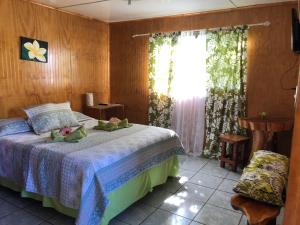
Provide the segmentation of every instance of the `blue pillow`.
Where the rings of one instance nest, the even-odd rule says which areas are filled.
[[[27,122],[24,119],[20,118],[13,118],[11,119],[1,119],[0,122],[0,137],[2,136],[14,134],[28,132],[32,131],[31,130],[31,129]]]
[[[30,122],[35,133],[38,134],[44,133],[55,129],[59,129],[65,127],[72,127],[80,125],[77,120],[71,109],[69,101],[64,103],[57,103],[59,104],[51,103],[34,106],[24,109],[24,110],[27,115]]]

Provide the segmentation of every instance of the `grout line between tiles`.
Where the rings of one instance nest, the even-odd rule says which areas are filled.
[[[25,208],[21,210],[23,210],[23,211],[33,216],[38,218],[39,219],[43,220],[43,222],[46,222],[51,223],[48,221],[52,219],[57,215],[54,215],[47,219],[41,217],[34,214],[29,210],[26,210]],[[57,211],[54,209],[55,211],[56,212],[60,214],[61,214],[61,213]],[[41,206],[39,207],[43,208],[45,207]]]
[[[214,188],[210,187],[208,187],[190,182],[190,180],[198,174],[210,161],[210,160],[205,161],[203,164],[198,170],[194,171],[193,171],[186,169],[183,168],[184,170],[192,172],[193,174],[187,181],[182,184],[174,192],[166,191],[172,195],[175,195],[186,183],[190,183],[198,186],[208,188],[212,190],[214,190],[213,191],[209,198],[204,202],[199,200],[199,201],[203,203],[203,204],[196,215],[191,219],[181,215],[179,215],[175,213],[165,209],[159,208],[162,206],[163,202],[156,206],[155,207],[151,205],[151,207],[155,208],[155,210],[147,216],[146,216],[144,220],[139,223],[140,224],[141,224],[145,221],[157,211],[160,210],[170,213],[174,215],[179,216],[186,219],[190,220],[190,225],[193,221],[199,223],[198,221],[194,220],[198,214],[202,211],[204,207],[216,192],[219,191],[227,193],[232,194],[232,193],[218,189],[224,181],[225,180],[231,180],[235,181],[237,180],[227,178],[229,171],[228,172],[225,176],[226,177],[219,177],[211,174],[207,174],[208,175],[220,178],[223,180]],[[215,206],[216,207],[226,210],[236,212],[234,211],[226,208]],[[241,221],[242,217],[242,215],[240,219]],[[203,173],[206,174],[205,172]],[[204,225],[206,224],[201,224]]]
[[[187,219],[191,221],[190,223],[191,223],[195,220],[192,220],[196,217],[197,213],[192,219],[190,218],[188,218],[184,216],[180,215],[177,214],[168,210],[160,208],[163,204],[163,202],[157,206],[159,207],[157,209],[155,206],[156,210],[145,218],[140,224],[142,223],[148,218],[155,212],[158,210],[162,210],[166,212],[168,212],[174,215],[179,216],[183,218]],[[193,178],[209,161],[208,159],[197,171],[190,171],[194,173],[194,175],[189,178],[189,180]],[[187,182],[188,184],[188,181],[185,182],[181,185],[180,186],[175,192],[171,193],[172,194],[171,196],[176,194]],[[198,200],[203,204],[199,210],[200,213],[200,210],[204,207],[205,203],[205,202]],[[197,185],[200,186],[202,185]],[[209,187],[204,187],[207,188]],[[210,189],[212,189],[211,187]]]
[[[3,218],[7,217],[12,214],[19,211],[22,211],[22,209],[18,209],[18,210],[12,212],[2,217],[0,217],[0,219],[5,219]]]
[[[214,206],[218,208],[231,211],[237,213],[237,212],[233,210],[235,209],[230,210],[232,209],[229,209],[218,206],[213,205],[208,203],[208,202],[217,191],[228,193],[229,193],[229,192],[218,190],[219,187],[220,187],[224,180],[226,180],[226,177],[223,177],[222,179],[222,183],[221,181],[219,185],[218,184],[216,188],[212,188],[210,189],[214,190],[210,197],[207,200],[196,215],[195,216],[193,219],[193,221],[197,222],[199,222],[194,220],[199,213],[202,211],[206,204]],[[240,220],[241,220],[243,214],[241,214],[241,216]],[[239,225],[240,222],[239,220],[239,223],[236,225]],[[201,186],[201,185],[196,184],[196,185]],[[213,176],[212,174],[211,176]],[[230,194],[232,194],[231,192]],[[239,212],[238,214],[240,214]]]
[[[243,217],[243,213],[239,221],[238,225],[242,225],[241,224]]]
[[[193,219],[180,215],[179,215],[175,213],[165,209],[160,208],[158,209],[172,214],[186,219],[192,221],[193,221]],[[201,206],[201,208],[202,208],[202,207]]]
[[[145,216],[147,217],[138,224],[141,224],[145,221],[156,212],[159,208],[156,208],[154,211],[147,216]]]

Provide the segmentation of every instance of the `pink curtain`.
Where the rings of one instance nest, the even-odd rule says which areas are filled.
[[[185,149],[186,153],[194,155],[201,155],[203,148],[205,117],[206,82],[207,81],[206,66],[206,36],[204,31],[199,33],[187,32],[183,32],[180,36],[175,49],[174,58],[174,80],[172,86],[172,96],[175,100],[175,105],[172,114],[171,128],[178,133]]]
[[[178,133],[185,149],[186,153],[194,155],[199,155],[202,153],[203,145],[204,134],[205,114],[205,97],[195,96],[189,99],[180,100],[176,100],[175,106],[172,117],[172,129]]]

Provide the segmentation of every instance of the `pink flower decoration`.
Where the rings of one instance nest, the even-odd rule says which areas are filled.
[[[66,127],[62,128],[59,130],[59,133],[64,136],[65,136],[71,133],[72,132],[72,128]]]
[[[117,124],[122,121],[116,117],[111,117],[113,118],[110,118],[109,122],[112,123]]]

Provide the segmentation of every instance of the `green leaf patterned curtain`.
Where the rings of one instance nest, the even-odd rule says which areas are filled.
[[[172,33],[154,34],[149,38],[149,81],[149,124],[155,126],[170,128],[171,122],[171,116],[174,104],[174,100],[171,95],[171,86],[173,78],[173,64],[174,48],[177,42],[180,32],[176,32]]]
[[[239,134],[243,132],[239,127],[237,119],[245,116],[245,102],[246,104],[245,88],[247,68],[247,61],[246,57],[247,53],[247,27],[238,27],[234,28],[207,32],[207,71],[209,78],[208,94],[206,104],[206,138],[203,155],[212,158],[216,158],[220,155],[219,138],[218,138],[221,133],[230,133]]]

